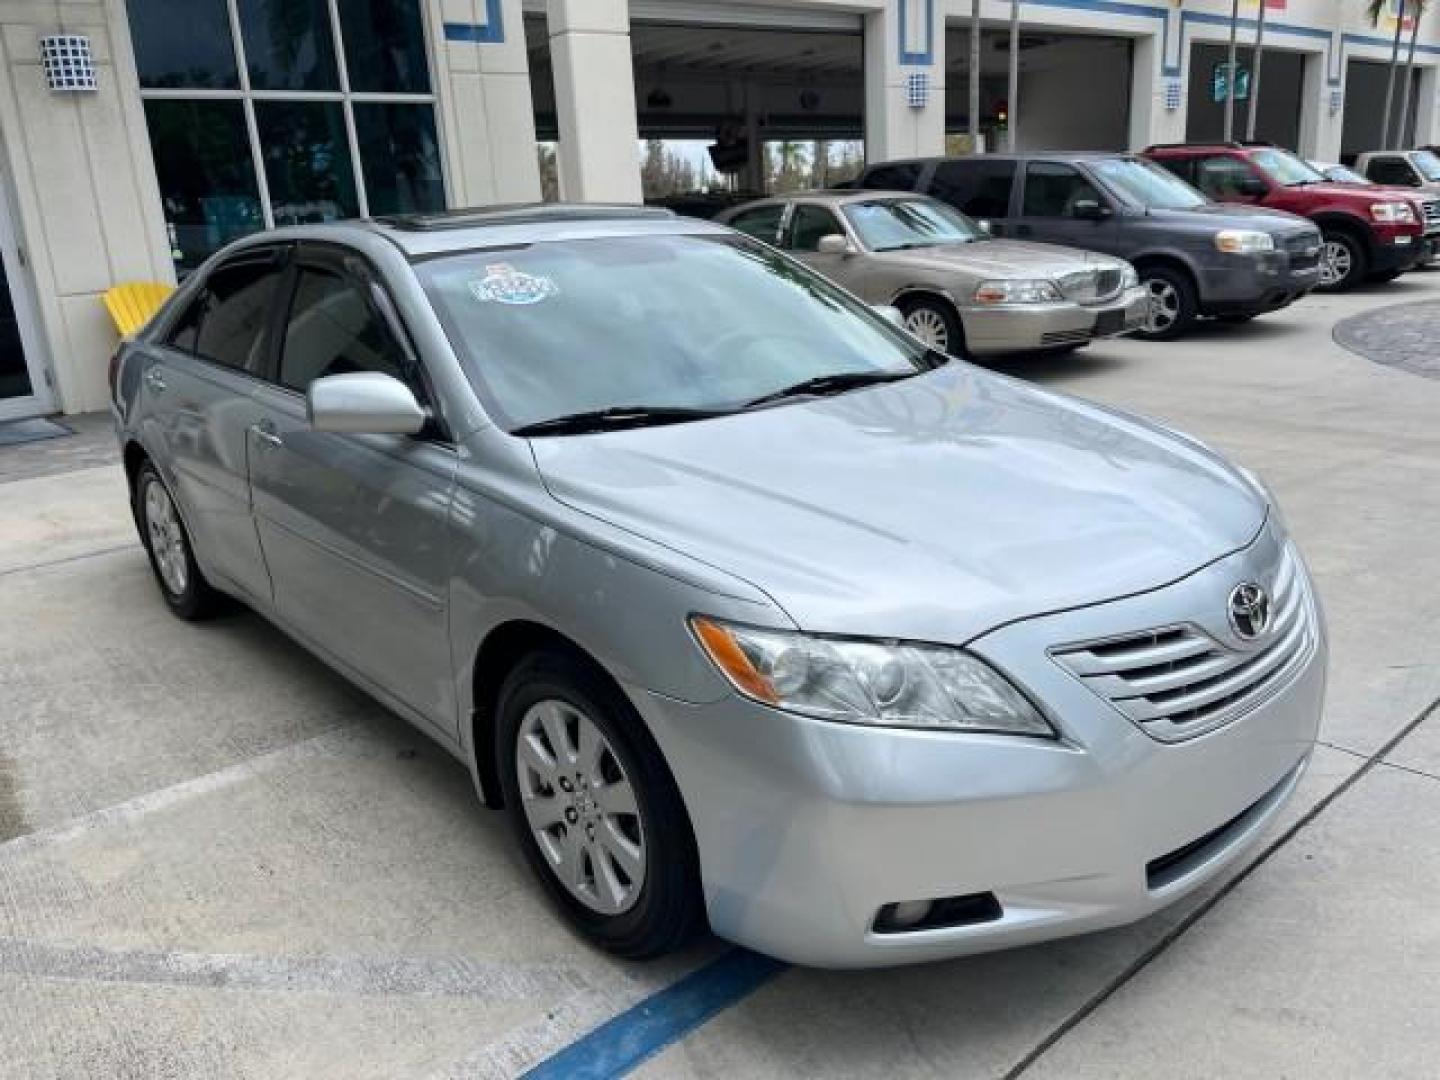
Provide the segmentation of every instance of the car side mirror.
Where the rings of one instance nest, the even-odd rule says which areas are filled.
[[[878,304],[871,308],[884,319],[901,329],[906,329],[904,314],[896,307],[892,305]]]
[[[408,386],[392,376],[377,372],[359,372],[321,377],[312,382],[307,392],[307,414],[311,427],[317,431],[337,433],[414,435],[425,429],[429,416]]]
[[[1238,194],[1249,197],[1262,197],[1268,194],[1269,190],[1268,184],[1257,177],[1246,177],[1239,180],[1237,187]]]
[[[1112,213],[1110,209],[1099,202],[1091,199],[1079,199],[1072,204],[1072,216],[1079,219],[1100,221],[1110,217]]]
[[[980,231],[987,236],[994,236],[994,231],[993,223],[988,219],[979,219],[976,223]]]
[[[854,250],[846,236],[839,234],[828,234],[819,238],[816,248],[817,254],[832,255],[846,255],[853,254]]]

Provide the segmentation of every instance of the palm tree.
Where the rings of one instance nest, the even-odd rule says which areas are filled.
[[[1381,149],[1389,148],[1389,135],[1394,93],[1394,86],[1404,20],[1407,8],[1406,0],[1399,0],[1399,10],[1396,17],[1380,137]],[[1382,16],[1389,7],[1391,0],[1367,0],[1367,15],[1373,26],[1378,26]]]
[[[970,32],[969,95],[969,110],[968,127],[971,144],[971,153],[979,149],[981,37],[981,0],[972,0]]]
[[[1408,143],[1406,132],[1411,94],[1411,85],[1419,27],[1425,13],[1428,0],[1409,0],[1413,10],[1411,32],[1402,84],[1400,109],[1395,140],[1395,146],[1402,146]]]
[[[1259,7],[1253,56],[1246,129],[1246,139],[1253,141],[1256,137],[1258,103],[1261,85],[1264,33],[1268,0],[1259,0]]]
[[[1239,0],[1231,0],[1230,28],[1226,72],[1226,89],[1223,139],[1228,143],[1234,139],[1234,109],[1237,77],[1237,33],[1239,13]]]
[[[1019,0],[1011,0],[1010,9],[1009,44],[1009,69],[1007,111],[1007,149],[1013,154],[1017,149],[1018,84],[1019,46]]]

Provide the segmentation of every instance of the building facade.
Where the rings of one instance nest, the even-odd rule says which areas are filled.
[[[106,407],[106,365],[117,341],[100,297],[117,282],[177,280],[230,238],[285,223],[552,197],[633,202],[646,195],[641,142],[706,148],[749,191],[766,185],[766,157],[796,145],[861,147],[867,161],[946,152],[969,127],[970,0],[138,0],[0,0],[0,418]],[[1329,162],[1377,146],[1399,8],[1370,26],[1361,0],[1266,0],[1265,54],[1258,81],[1250,52],[1259,8],[1241,3],[1237,72],[1225,64],[1231,21],[1228,0],[1023,0],[1018,100],[1007,100],[1008,0],[981,0],[979,126],[987,142],[1031,147],[1120,149],[1221,135],[1228,79],[1234,78],[1236,133],[1245,133],[1253,94],[1257,135]],[[1436,75],[1440,34],[1423,22],[1416,41],[1405,140],[1420,144],[1440,142]],[[1412,40],[1409,19],[1399,22],[1402,61]]]

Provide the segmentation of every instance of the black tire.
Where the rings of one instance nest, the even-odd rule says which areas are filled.
[[[582,659],[559,651],[533,653],[522,659],[504,682],[497,701],[496,756],[506,810],[523,853],[553,902],[584,937],[608,952],[629,959],[645,959],[671,952],[685,943],[704,925],[704,911],[695,846],[686,811],[668,766],[635,709],[609,681]],[[617,914],[605,914],[584,903],[563,884],[541,847],[523,804],[516,750],[530,709],[554,700],[577,711],[598,728],[624,777],[634,793],[645,864],[643,881],[631,906]],[[572,801],[557,829],[578,828]]]
[[[943,299],[925,296],[902,298],[896,305],[904,317],[907,329],[927,343],[949,355],[963,358],[967,357],[963,325],[952,306]],[[912,320],[939,327],[945,336],[945,345],[932,344],[930,336],[911,325]]]
[[[1152,307],[1147,313],[1145,326],[1133,333],[1135,337],[1147,340],[1172,340],[1188,332],[1198,315],[1198,305],[1195,286],[1188,275],[1183,271],[1164,265],[1140,267],[1139,272],[1142,286],[1146,289]]]
[[[1364,243],[1346,230],[1322,230],[1322,282],[1317,287],[1317,291],[1332,292],[1348,291],[1367,279],[1369,271],[1369,259]],[[1324,280],[1326,272],[1325,265],[1333,245],[1336,250],[1335,257],[1337,265],[1330,273],[1338,275],[1328,282]]]
[[[152,463],[146,460],[140,467],[135,477],[133,513],[159,589],[169,609],[181,619],[200,621],[221,613],[226,608],[226,598],[211,586],[196,562],[191,541],[168,488]],[[164,556],[157,552],[155,534],[152,530],[149,494],[152,486],[171,508],[173,520],[157,527],[169,537],[170,549]],[[177,560],[174,565],[181,568],[183,582],[163,567],[166,557]]]

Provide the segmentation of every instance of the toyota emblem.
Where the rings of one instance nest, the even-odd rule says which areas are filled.
[[[1242,582],[1231,591],[1228,602],[1228,615],[1230,626],[1242,641],[1253,641],[1261,636],[1269,627],[1271,620],[1271,600],[1265,589],[1253,582]]]

